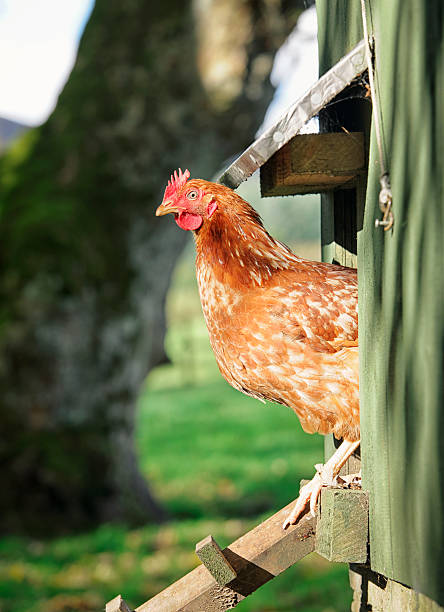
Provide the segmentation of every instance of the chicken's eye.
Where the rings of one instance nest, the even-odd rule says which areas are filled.
[[[186,195],[187,199],[191,200],[195,200],[198,196],[198,192],[195,190],[190,190]]]

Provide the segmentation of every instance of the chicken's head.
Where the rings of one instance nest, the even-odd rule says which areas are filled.
[[[170,213],[174,214],[176,222],[182,229],[197,231],[206,220],[210,219],[218,207],[217,203],[212,195],[205,193],[203,186],[204,181],[196,180],[189,181],[190,175],[188,169],[184,172],[180,169],[172,175],[166,187],[162,204],[156,209],[156,216],[162,216]]]

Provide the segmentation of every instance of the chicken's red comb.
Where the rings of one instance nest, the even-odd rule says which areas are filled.
[[[180,168],[172,174],[165,190],[164,197],[164,201],[174,196],[179,189],[183,186],[190,177],[190,173],[188,169],[183,172]]]

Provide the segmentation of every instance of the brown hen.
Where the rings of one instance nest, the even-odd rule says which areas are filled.
[[[190,173],[179,170],[171,177],[156,216],[173,213],[179,226],[194,233],[197,254],[196,267],[200,297],[212,347],[221,373],[230,385],[250,396],[288,406],[297,414],[304,430],[309,433],[333,434],[344,441],[331,458],[301,491],[295,507],[283,527],[296,522],[309,500],[312,514],[322,486],[333,483],[342,465],[359,445],[358,333],[357,276],[354,269],[324,263],[308,261],[295,255],[291,250],[268,234],[255,210],[235,192],[224,186],[198,179],[189,180]]]

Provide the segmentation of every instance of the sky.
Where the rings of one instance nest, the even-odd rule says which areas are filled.
[[[59,94],[73,66],[80,37],[94,4],[94,0],[0,0],[0,116],[9,119],[32,126],[38,125],[45,121],[54,108]]]
[[[318,52],[316,7],[312,7],[304,11],[298,20],[296,27],[276,54],[271,75],[271,81],[276,90],[272,101],[267,111],[260,131],[265,130],[276,122],[287,108],[303,95],[308,88],[318,80]],[[300,132],[318,132],[317,119],[310,121]]]
[[[69,75],[75,60],[79,40],[94,4],[94,0],[0,0],[0,116],[31,126],[39,125],[45,121],[56,105],[57,98]],[[317,79],[318,70],[316,30],[316,13],[313,6],[301,16],[295,30],[277,54],[271,78],[277,90],[261,129],[268,127]]]

